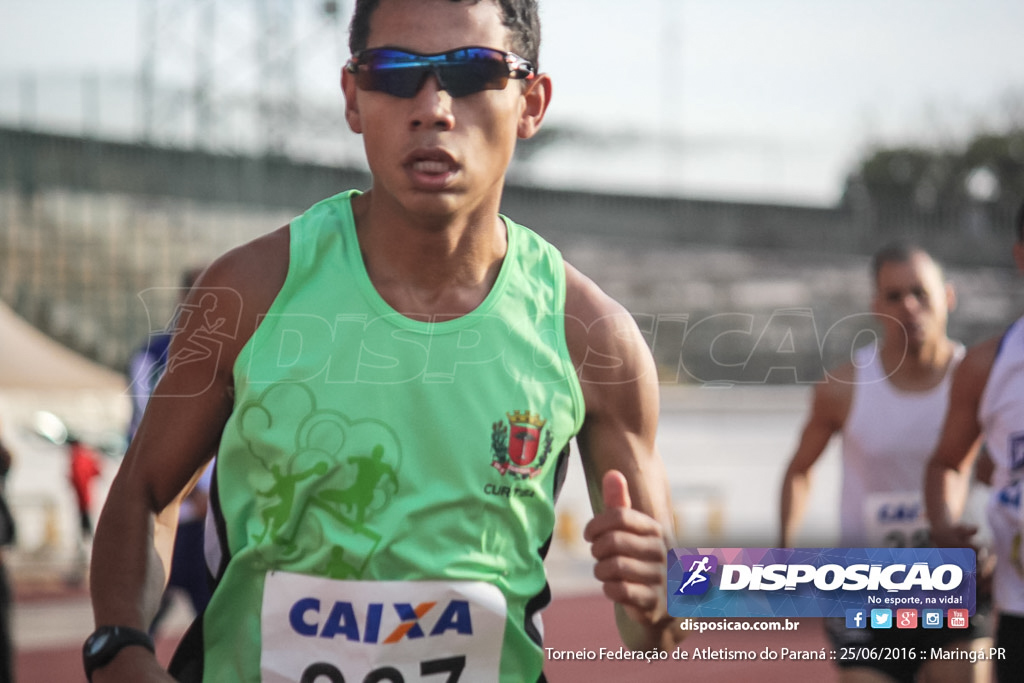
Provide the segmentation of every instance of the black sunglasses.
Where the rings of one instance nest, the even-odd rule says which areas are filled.
[[[413,98],[420,89],[429,74],[434,74],[440,88],[457,98],[489,89],[500,90],[505,88],[509,79],[531,80],[537,75],[533,64],[515,54],[485,47],[465,47],[438,54],[425,55],[389,47],[365,49],[355,54],[346,65],[346,69],[354,74],[357,87],[363,90],[383,92],[401,98]]]

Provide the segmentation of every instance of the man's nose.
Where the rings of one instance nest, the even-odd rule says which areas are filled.
[[[415,128],[427,126],[449,129],[454,125],[452,109],[452,96],[443,88],[436,73],[428,73],[415,96],[415,104],[411,125]]]

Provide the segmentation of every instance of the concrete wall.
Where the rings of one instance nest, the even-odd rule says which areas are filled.
[[[1009,257],[1009,236],[999,225],[1005,217],[989,216],[968,231],[949,215],[933,223],[824,208],[561,191],[513,185],[506,189],[502,211],[549,238],[579,267],[634,314],[648,338],[667,382],[800,382],[820,380],[826,369],[848,357],[850,346],[869,332],[867,254],[900,233],[917,239],[951,263],[950,274],[962,290],[960,311],[951,320],[952,333],[970,343],[995,332],[1024,309]],[[0,297],[50,335],[110,366],[121,368],[132,345],[167,322],[177,298],[178,273],[185,267],[207,262],[229,248],[279,226],[316,200],[348,187],[367,187],[369,178],[358,171],[294,164],[278,159],[233,157],[0,129]]]
[[[763,248],[849,254],[869,254],[878,244],[901,234],[921,240],[950,262],[974,265],[1004,264],[1011,217],[986,206],[968,207],[963,215],[915,214],[869,206],[855,210],[785,205],[567,191],[509,184],[502,210],[557,241],[561,235],[599,237],[636,244],[701,244],[742,248]],[[275,157],[245,157],[98,140],[0,128],[0,187],[16,188],[24,197],[54,188],[95,193],[178,199],[265,209],[298,211],[324,197],[352,187],[367,188],[370,180],[364,171],[293,162]]]

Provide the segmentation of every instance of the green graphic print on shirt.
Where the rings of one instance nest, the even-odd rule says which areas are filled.
[[[372,419],[351,420],[337,411],[318,409],[312,392],[302,384],[279,384],[268,387],[257,399],[241,405],[239,427],[255,465],[250,476],[267,483],[254,488],[258,512],[250,523],[250,537],[260,548],[269,565],[282,556],[311,551],[324,542],[321,516],[349,527],[353,541],[349,547],[335,546],[323,575],[341,579],[360,578],[367,562],[381,540],[381,536],[371,528],[374,515],[388,506],[399,489],[398,471],[401,465],[401,449],[394,431],[382,422]],[[271,458],[256,447],[260,439],[280,424],[292,428],[295,423],[301,426],[295,431],[294,450],[283,457]],[[309,534],[313,525],[322,533]]]

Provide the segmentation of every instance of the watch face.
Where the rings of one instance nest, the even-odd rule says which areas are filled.
[[[108,626],[101,626],[87,639],[83,646],[83,664],[89,680],[94,670],[107,664],[126,646],[142,646],[154,653],[154,648],[151,638],[144,632],[130,627]]]
[[[94,654],[102,650],[103,647],[109,639],[111,635],[109,631],[105,631],[96,635],[93,639],[91,639],[88,645],[88,650],[90,654]]]

